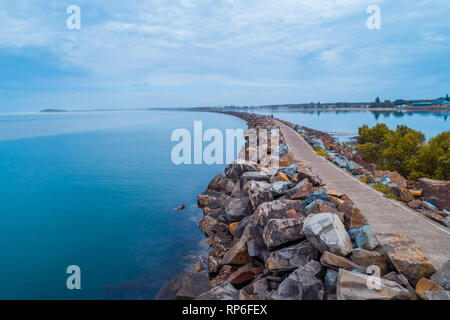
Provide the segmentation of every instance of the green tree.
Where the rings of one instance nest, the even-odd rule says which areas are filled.
[[[385,142],[388,146],[384,151],[383,155],[384,161],[384,168],[393,171],[397,171],[407,178],[417,165],[417,155],[422,146],[425,141],[425,137],[423,133],[407,127],[408,126],[401,125],[392,133],[386,136]]]
[[[375,102],[376,104],[380,104],[380,98],[378,97],[376,97]]]
[[[443,180],[450,180],[450,131],[446,131],[429,140],[428,144],[424,145],[418,153],[417,163],[412,174],[412,178],[426,177]]]

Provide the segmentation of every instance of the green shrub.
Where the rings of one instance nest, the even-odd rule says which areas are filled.
[[[403,125],[397,127],[395,131],[390,129],[384,124],[378,124],[370,129],[366,124],[358,129],[358,135],[356,139],[360,144],[354,148],[361,153],[362,159],[376,164],[378,168],[384,170],[397,171],[402,175],[412,180],[416,180],[422,177],[444,180],[450,180],[450,131],[446,131],[431,139],[426,143],[424,133],[414,130]]]
[[[314,148],[314,149],[317,155],[318,154],[320,156],[327,156],[328,154],[328,152],[327,151],[322,149]]]

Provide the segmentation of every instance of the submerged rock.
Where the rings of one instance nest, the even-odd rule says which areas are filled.
[[[193,300],[199,295],[211,289],[208,279],[206,275],[199,274],[191,272],[185,272],[178,275],[173,279],[166,283],[164,285],[159,291],[154,300]]]
[[[239,293],[233,286],[233,285],[228,282],[225,282],[219,286],[216,287],[209,290],[209,291],[202,294],[197,297],[196,300],[237,300]]]
[[[315,215],[307,217],[304,221],[303,232],[306,237],[319,251],[323,252],[328,251],[343,256],[345,256],[352,252],[352,244],[349,236],[346,231],[344,226],[337,215],[330,213],[320,213]]]

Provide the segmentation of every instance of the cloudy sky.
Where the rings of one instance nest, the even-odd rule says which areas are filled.
[[[176,0],[126,1],[74,0],[66,1],[0,0],[0,112],[36,111],[45,108],[66,108],[178,107],[218,105],[258,105],[326,101],[373,101],[377,95],[382,99],[437,97],[450,92],[450,2],[446,0],[313,0]],[[67,7],[73,3],[81,8],[81,30],[67,30]],[[369,30],[365,24],[369,16],[365,11],[370,4],[381,7],[381,30]]]

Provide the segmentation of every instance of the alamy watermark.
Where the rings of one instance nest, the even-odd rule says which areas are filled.
[[[369,30],[380,30],[381,28],[381,10],[379,6],[375,5],[371,5],[366,9],[366,13],[371,15],[370,16],[367,20],[366,25]]]
[[[71,15],[66,19],[66,25],[67,29],[72,30],[77,30],[81,29],[81,10],[79,6],[77,5],[71,5],[67,7],[66,12],[66,13]]]
[[[278,165],[279,148],[279,135],[277,130],[251,129],[245,131],[242,129],[225,129],[225,140],[222,130],[211,128],[203,132],[203,125],[202,121],[194,121],[193,136],[190,131],[184,128],[180,128],[173,131],[171,135],[171,141],[178,143],[172,148],[171,155],[171,159],[173,163],[177,165],[186,164],[228,164],[237,159],[258,163],[269,163],[272,165]]]
[[[77,290],[81,290],[81,270],[79,266],[75,265],[71,265],[67,267],[66,272],[66,273],[71,275],[67,278],[66,283],[67,289],[72,290],[76,289]]]

